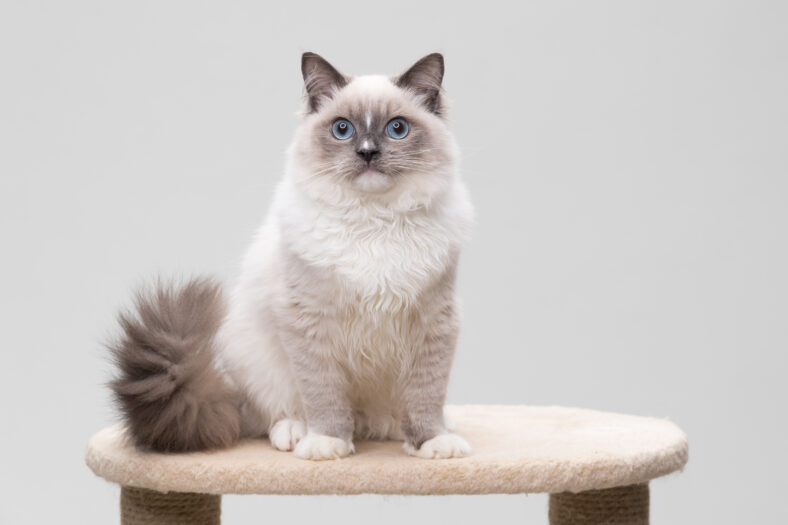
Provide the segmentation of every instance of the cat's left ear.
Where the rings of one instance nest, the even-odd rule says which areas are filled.
[[[409,69],[395,80],[395,84],[404,89],[408,89],[419,95],[427,109],[438,115],[442,115],[441,92],[441,86],[444,73],[444,59],[440,53],[432,53],[422,58]]]
[[[310,52],[306,52],[302,54],[301,68],[308,100],[308,111],[311,113],[317,111],[324,102],[332,98],[335,92],[343,87],[347,84],[347,79],[327,61],[319,55]]]

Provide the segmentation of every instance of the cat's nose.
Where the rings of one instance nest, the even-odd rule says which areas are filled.
[[[369,148],[363,148],[357,150],[357,154],[362,158],[369,164],[373,158],[377,155],[379,155],[379,151],[377,149]]]

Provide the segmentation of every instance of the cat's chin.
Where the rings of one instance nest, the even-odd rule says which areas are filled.
[[[355,189],[369,193],[382,193],[392,188],[395,183],[394,177],[381,172],[372,168],[367,168],[353,179],[352,183]]]

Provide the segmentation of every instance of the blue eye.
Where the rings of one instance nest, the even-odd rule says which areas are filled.
[[[333,123],[332,128],[332,132],[335,137],[340,140],[346,140],[350,138],[354,133],[354,128],[350,121],[346,119],[338,119]]]
[[[408,124],[404,119],[400,118],[395,118],[387,124],[385,129],[388,136],[392,138],[397,140],[402,139],[408,134],[409,130]]]

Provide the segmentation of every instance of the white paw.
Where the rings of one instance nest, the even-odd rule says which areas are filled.
[[[302,459],[317,460],[338,459],[349,455],[354,452],[354,448],[353,443],[339,438],[325,435],[308,433],[304,438],[300,440],[293,451],[294,455]]]
[[[306,427],[302,421],[291,419],[281,419],[271,429],[269,433],[269,439],[273,447],[282,451],[289,451],[294,449],[297,444],[306,435]]]
[[[410,455],[422,458],[433,459],[438,459],[464,457],[471,453],[471,447],[462,437],[457,434],[451,433],[444,433],[424,442],[419,449],[415,449],[413,446],[406,442],[403,446],[404,450]]]

